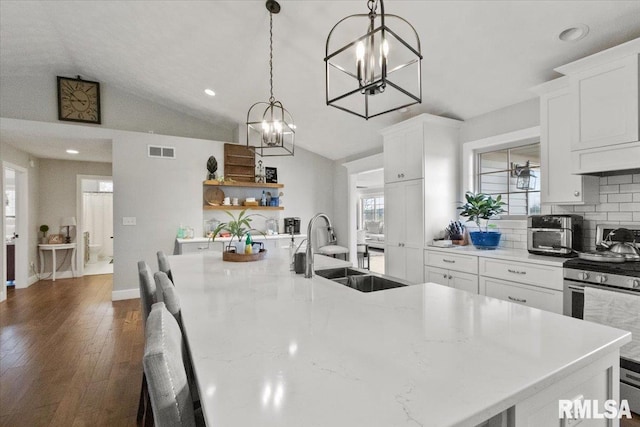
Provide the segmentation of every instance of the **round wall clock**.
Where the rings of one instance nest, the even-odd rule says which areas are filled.
[[[101,123],[100,108],[100,90],[99,83],[80,79],[80,76],[76,79],[57,76],[58,102],[58,110],[59,120],[99,124]]]

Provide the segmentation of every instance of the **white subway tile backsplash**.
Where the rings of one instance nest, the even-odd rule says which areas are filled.
[[[598,205],[596,205],[596,210],[599,212],[616,212],[620,210],[619,203],[602,203]]]
[[[600,212],[598,213],[585,213],[583,216],[585,220],[590,221],[601,221],[599,222],[607,221],[608,217],[608,213],[606,212]]]
[[[608,179],[605,175],[605,177],[600,177],[600,182],[599,180],[600,185],[607,185],[608,181]]]
[[[601,185],[600,188],[600,194],[620,193],[620,185]],[[631,184],[624,184],[627,185],[633,185]]]
[[[631,193],[640,192],[640,183],[635,183],[637,184],[624,184],[620,185],[620,191],[618,192],[624,193],[629,192]],[[602,189],[601,192],[602,194]]]
[[[527,243],[526,241],[524,242],[513,242],[513,248],[516,249],[523,249],[523,250],[527,249]]]
[[[609,212],[608,215],[608,221],[633,221],[633,212]]]
[[[633,193],[633,201],[636,202],[640,202],[640,192],[638,193]]]
[[[633,176],[630,174],[626,174],[628,175],[624,175],[610,176],[609,175],[607,184],[629,184],[633,182]]]
[[[632,202],[633,200],[633,193],[622,193],[618,194],[611,194],[607,195],[608,200],[606,200],[610,203],[619,202]]]
[[[577,212],[594,212],[596,209],[596,205],[576,205],[578,206],[574,206],[574,211]]]
[[[552,205],[552,213],[557,214],[569,214],[574,212],[574,206],[572,205]]]
[[[634,174],[633,177],[633,183],[640,183],[640,174]]]
[[[633,221],[636,222],[640,222],[640,212],[633,212]]]
[[[610,200],[608,200],[608,195],[606,194],[600,194],[600,203],[606,203]]]
[[[640,203],[620,203],[620,211],[623,212],[635,212],[640,211]]]

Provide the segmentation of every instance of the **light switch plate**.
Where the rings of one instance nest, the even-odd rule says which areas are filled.
[[[123,216],[122,221],[123,226],[135,226],[136,224],[136,217],[124,217]]]

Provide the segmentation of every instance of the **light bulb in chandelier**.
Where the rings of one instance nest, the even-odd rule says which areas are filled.
[[[385,38],[379,44],[378,55],[375,54],[376,49],[372,46],[376,45],[372,36],[368,41],[368,49],[361,40],[356,47],[356,74],[362,94],[366,93],[372,95],[383,93],[386,87],[387,68],[389,51],[389,44]],[[376,65],[379,67],[376,71]]]

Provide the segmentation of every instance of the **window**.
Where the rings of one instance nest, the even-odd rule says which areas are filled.
[[[370,196],[363,197],[360,199],[361,203],[361,229],[365,224],[366,222],[373,221],[384,221],[384,195],[372,195]]]
[[[107,192],[112,193],[113,191],[113,182],[111,181],[99,181],[99,192]]]
[[[506,148],[492,151],[478,152],[477,157],[477,172],[476,183],[477,191],[483,193],[494,196],[501,195],[503,201],[508,204],[504,207],[507,215],[527,215],[540,213],[540,143],[536,143],[512,148]],[[525,177],[527,170],[531,173],[532,181],[530,188],[519,188],[518,176]]]

